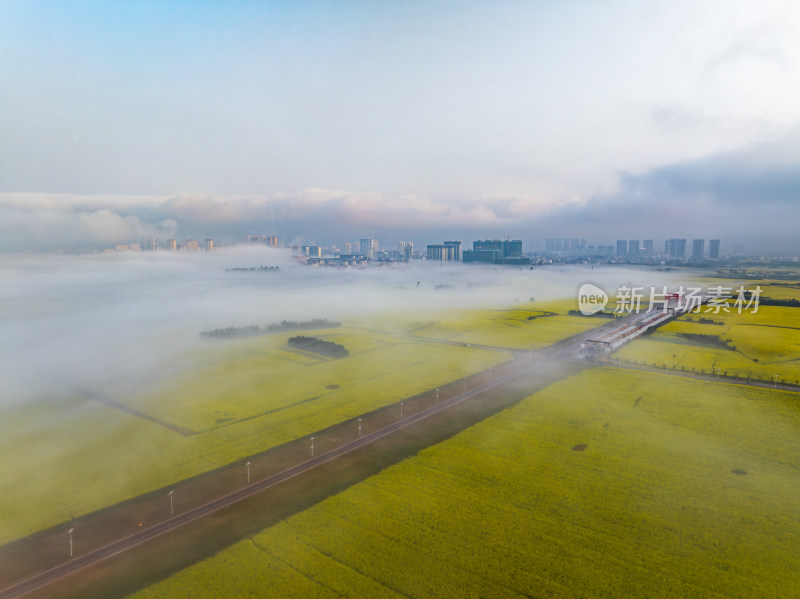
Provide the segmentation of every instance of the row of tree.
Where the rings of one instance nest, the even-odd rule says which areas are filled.
[[[275,271],[279,270],[279,266],[263,266],[258,267],[237,267],[227,268],[224,270],[229,271],[254,271],[258,270],[263,271]]]
[[[227,339],[298,330],[311,330],[341,327],[341,323],[324,319],[314,319],[307,321],[290,321],[284,320],[279,323],[275,323],[261,327],[257,325],[253,325],[242,327],[231,327],[201,332],[201,336],[215,338],[223,338]]]
[[[342,345],[312,337],[296,336],[288,339],[288,345],[293,348],[300,349],[334,358],[341,358],[349,356],[349,351]]]
[[[800,307],[800,300],[796,299],[775,299],[767,297],[759,298],[759,306],[766,306],[789,307]]]

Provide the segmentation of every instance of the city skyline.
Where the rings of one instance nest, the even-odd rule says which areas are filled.
[[[276,246],[279,239],[286,245],[336,246],[347,239],[356,240],[367,230],[384,243],[392,246],[405,241],[421,246],[442,238],[518,238],[523,240],[526,251],[566,249],[577,241],[586,245],[601,246],[615,255],[628,254],[627,249],[620,254],[616,230],[621,232],[627,246],[632,242],[651,243],[677,238],[688,239],[690,253],[693,239],[722,239],[730,245],[721,251],[762,255],[799,255],[800,247],[793,236],[768,245],[754,230],[720,235],[716,224],[703,222],[676,226],[655,222],[640,226],[627,222],[614,228],[580,226],[580,222],[564,224],[562,229],[545,230],[540,224],[529,224],[520,218],[501,229],[476,223],[461,227],[433,228],[389,219],[389,223],[352,222],[346,227],[329,227],[323,232],[313,225],[303,229],[306,219],[288,218],[285,223],[276,219],[264,219],[272,224],[257,226],[266,221],[251,220],[249,210],[235,210],[227,218],[217,219],[205,214],[206,202],[188,203],[170,201],[120,200],[112,210],[102,198],[67,196],[62,204],[50,200],[40,203],[27,201],[28,193],[9,201],[8,194],[0,194],[0,215],[5,208],[11,217],[4,221],[5,227],[0,238],[0,251],[89,251],[127,244],[170,243],[174,240],[213,239],[216,244],[231,245],[253,239],[270,240],[268,245]],[[764,239],[782,228],[792,231],[795,220],[777,223],[773,231],[763,231]],[[336,216],[329,211],[323,211],[329,223]],[[184,225],[170,216],[179,217]],[[296,228],[289,229],[288,222]]]
[[[610,261],[634,263],[651,263],[662,260],[693,262],[713,261],[730,258],[737,259],[744,257],[740,244],[736,243],[726,250],[719,239],[708,239],[708,251],[705,250],[706,239],[693,239],[690,251],[685,238],[664,239],[664,252],[656,250],[654,239],[617,240],[616,244],[590,243],[586,238],[506,239],[501,238],[474,240],[471,249],[462,248],[462,240],[427,243],[414,253],[414,241],[400,241],[393,247],[382,246],[380,240],[362,237],[357,241],[345,241],[340,244],[322,245],[314,243],[302,243],[299,238],[289,242],[275,235],[248,235],[246,245],[261,245],[272,248],[292,250],[294,256],[315,264],[331,263],[390,262],[409,262],[413,259],[445,262],[485,262],[510,265],[545,264],[554,261]],[[174,238],[164,240],[148,235],[140,241],[99,249],[106,252],[118,251],[210,251],[222,247],[212,238],[204,239],[202,245],[195,238],[179,241]],[[240,241],[231,246],[246,244]]]

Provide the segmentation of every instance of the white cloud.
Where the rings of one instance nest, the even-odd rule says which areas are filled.
[[[776,135],[771,142],[743,146],[736,150],[668,164],[621,177],[617,189],[586,200],[579,198],[557,202],[532,194],[497,194],[453,199],[419,195],[397,195],[312,188],[293,194],[209,196],[199,194],[172,196],[86,196],[47,194],[0,194],[0,249],[44,249],[101,247],[138,240],[149,232],[160,238],[214,237],[222,243],[241,242],[248,233],[275,234],[291,242],[295,237],[328,245],[371,235],[389,245],[404,238],[424,244],[446,237],[461,238],[510,235],[523,238],[578,235],[606,243],[617,234],[643,236],[682,236],[691,223],[692,234],[720,236],[740,235],[743,230],[765,250],[790,248],[795,239],[784,223],[796,222],[800,165],[798,129],[788,134]],[[661,117],[692,122],[690,117],[678,113]],[[777,207],[782,211],[781,226],[774,226]],[[687,222],[685,211],[693,209],[694,218]],[[758,202],[759,211],[752,210],[753,202]]]
[[[134,239],[142,237],[144,230],[136,216],[121,216],[107,209],[91,212],[81,212],[74,215],[76,219],[74,236],[80,238],[95,239],[102,242],[114,242],[120,239]]]

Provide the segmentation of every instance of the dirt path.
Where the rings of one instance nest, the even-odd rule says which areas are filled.
[[[630,369],[663,374],[712,382],[716,382],[751,387],[800,393],[800,386],[780,383],[776,384],[761,380],[756,380],[733,377],[728,377],[720,375],[706,374],[649,366],[642,364],[627,363],[613,358],[606,358],[595,362],[599,365]]]
[[[197,432],[185,427],[180,426],[147,414],[136,409],[96,393],[81,389],[73,388],[72,391],[109,407],[120,410],[126,413],[158,425],[185,437],[191,436],[197,434]]]

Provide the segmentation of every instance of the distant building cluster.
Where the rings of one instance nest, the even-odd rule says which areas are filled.
[[[363,265],[371,263],[409,262],[420,256],[415,256],[413,243],[409,241],[400,242],[396,249],[381,249],[378,240],[365,237],[353,242],[349,241],[344,243],[342,249],[336,246],[326,247],[315,245],[294,244],[290,246],[299,258],[311,265],[329,265],[340,266]]]
[[[558,262],[594,262],[657,263],[669,261],[698,262],[702,260],[718,260],[720,256],[720,240],[709,240],[707,254],[705,240],[693,240],[690,252],[687,256],[687,241],[683,239],[670,239],[665,241],[663,253],[656,250],[656,245],[653,239],[640,240],[636,239],[617,240],[616,245],[606,244],[591,245],[586,238],[553,238],[530,240],[527,246],[519,239],[486,239],[473,241],[471,249],[462,249],[462,240],[450,240],[426,244],[423,252],[415,252],[413,242],[400,242],[396,249],[382,249],[376,239],[365,237],[357,241],[345,242],[342,247],[313,245],[296,243],[289,246],[298,258],[312,265],[365,265],[369,263],[409,262],[413,260],[423,260],[442,263],[455,262],[517,266]],[[249,236],[248,240],[252,243],[277,238],[268,236]]]
[[[355,241],[347,241],[341,247],[333,246],[327,247],[296,242],[287,246],[294,251],[295,257],[309,265],[347,266],[388,263],[408,263],[414,260],[440,262],[464,262],[511,265],[516,264],[530,264],[530,258],[523,253],[523,244],[521,240],[477,240],[472,243],[472,249],[462,251],[462,240],[447,240],[440,243],[425,244],[424,251],[416,251],[413,241],[400,241],[395,248],[381,248],[377,239],[365,237]],[[247,237],[250,243],[260,243],[269,236],[252,236]]]
[[[593,262],[648,264],[671,264],[678,263],[695,264],[722,260],[720,239],[692,239],[690,245],[686,238],[673,238],[664,240],[663,251],[658,251],[654,239],[618,239],[615,244],[589,244],[586,238],[556,237],[523,241],[519,239],[485,239],[472,241],[471,249],[462,249],[462,240],[448,240],[424,245],[422,251],[416,251],[413,241],[400,241],[396,247],[382,248],[378,240],[370,237],[363,237],[355,241],[345,241],[342,247],[305,243],[297,240],[288,244],[279,236],[266,234],[251,234],[246,237],[247,244],[292,250],[296,258],[310,265],[345,266],[394,263],[408,263],[414,260],[444,263],[486,264],[518,266],[534,264]],[[159,240],[153,235],[147,235],[138,243],[119,244],[104,251],[110,252],[187,251],[212,252],[216,246],[213,238],[201,240],[190,239],[180,242],[176,239]],[[733,258],[742,249],[734,245]]]
[[[686,238],[665,239],[663,252],[659,252],[653,239],[618,239],[615,245],[589,245],[586,239],[570,238],[549,238],[544,240],[531,240],[530,255],[539,261],[557,259],[562,261],[581,260],[597,260],[639,263],[678,262],[695,262],[720,260],[720,239],[708,239],[708,251],[706,251],[706,239],[694,239],[689,249]]]
[[[474,241],[472,250],[468,250],[464,251],[464,262],[479,262],[495,264],[516,265],[530,264],[530,258],[523,255],[522,240],[496,240],[490,240]]]
[[[268,235],[247,235],[247,242],[250,244],[262,244],[266,245],[270,247],[284,247],[283,240],[276,236]]]
[[[209,238],[203,239],[202,245],[198,240],[192,239],[188,239],[184,242],[179,242],[175,239],[166,239],[163,244],[156,239],[154,235],[149,235],[142,239],[140,243],[118,244],[113,247],[105,250],[107,252],[122,252],[126,251],[135,252],[162,251],[203,251],[210,252],[214,250],[215,245],[213,239]]]

